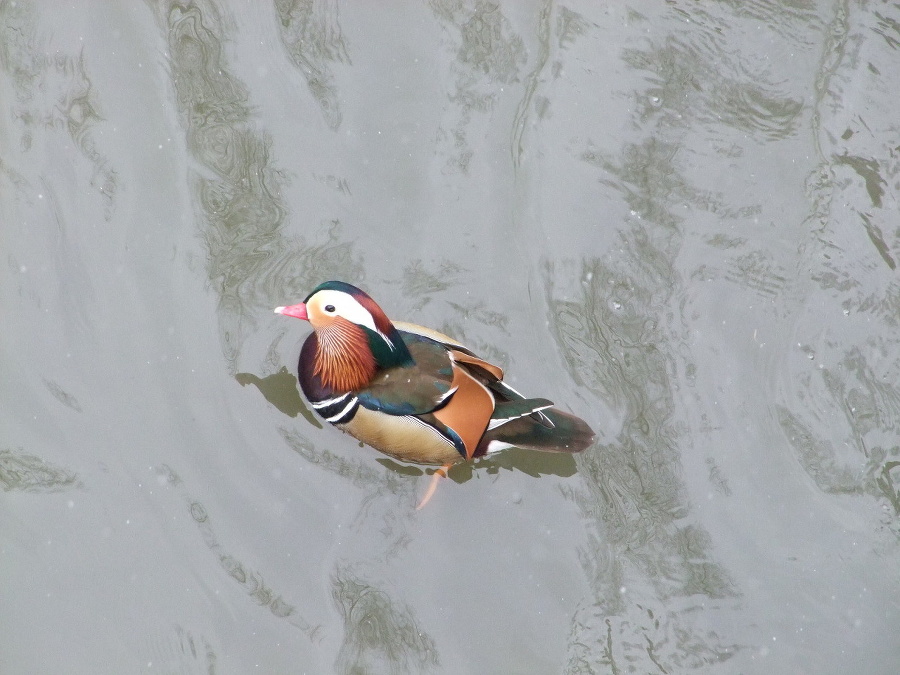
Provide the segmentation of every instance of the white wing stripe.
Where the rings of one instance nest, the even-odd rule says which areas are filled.
[[[351,394],[348,392],[340,396],[333,398],[311,403],[312,407],[318,410],[341,402],[347,398]]]
[[[492,419],[489,424],[488,430],[494,429],[510,421],[524,417],[548,408],[552,408],[552,404],[537,407],[532,410],[511,417]]]
[[[333,423],[339,420],[351,410],[358,402],[356,397],[352,397],[349,402],[344,408],[341,412],[331,417],[326,418],[326,421]]]
[[[458,386],[453,387],[439,397],[436,402],[439,405],[449,399],[457,390]]]

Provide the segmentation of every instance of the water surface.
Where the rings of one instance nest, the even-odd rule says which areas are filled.
[[[900,8],[882,3],[523,3],[515,2],[343,3],[323,1],[82,3],[72,7],[21,0],[0,3],[0,159],[1,333],[0,520],[0,672],[353,673],[897,673],[900,665],[898,566],[900,527],[900,298],[896,92],[900,90]],[[450,333],[505,369],[513,386],[583,416],[599,431],[595,445],[576,458],[511,451],[497,459],[455,469],[425,510],[414,510],[427,478],[318,423],[297,391],[293,371],[308,326],[271,314],[332,277],[364,287],[392,315]]]

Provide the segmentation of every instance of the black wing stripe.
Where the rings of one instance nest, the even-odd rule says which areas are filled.
[[[325,408],[345,401],[350,394],[349,392],[345,393],[345,394],[332,398],[315,401],[311,402],[312,406],[317,410]]]
[[[359,407],[359,399],[355,396],[350,399],[350,401],[335,414],[325,417],[326,420],[332,424],[345,424],[352,420],[356,413]]]
[[[348,404],[356,400],[349,392],[340,396],[319,401],[311,402],[312,406],[319,415],[329,421],[333,417],[339,414],[347,408]]]

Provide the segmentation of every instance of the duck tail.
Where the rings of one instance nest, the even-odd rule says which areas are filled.
[[[545,399],[525,399],[534,403],[530,410],[505,410],[506,404],[498,404],[491,423],[480,444],[477,454],[486,454],[512,446],[547,452],[580,452],[589,447],[595,438],[595,434],[585,421],[578,417],[549,406],[550,402]],[[522,408],[522,401],[515,401],[515,408]],[[515,411],[518,415],[512,416]]]

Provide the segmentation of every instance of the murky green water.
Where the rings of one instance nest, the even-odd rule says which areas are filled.
[[[0,509],[0,673],[895,673],[900,671],[900,321],[897,94],[900,89],[900,9],[893,4],[861,3],[359,3],[277,0],[273,3],[46,3],[0,1],[0,302]],[[425,510],[414,510],[427,478],[318,423],[299,396],[292,373],[307,326],[271,314],[331,277],[363,286],[391,315],[446,331],[506,368],[513,386],[584,416],[600,433],[594,448],[574,458],[517,452],[454,471]]]

